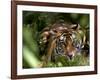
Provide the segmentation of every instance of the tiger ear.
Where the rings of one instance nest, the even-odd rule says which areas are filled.
[[[78,30],[80,27],[80,25],[78,24],[72,24],[71,27],[71,29]]]

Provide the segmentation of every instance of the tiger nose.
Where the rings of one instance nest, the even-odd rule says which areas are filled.
[[[69,59],[72,60],[73,55],[68,55]]]

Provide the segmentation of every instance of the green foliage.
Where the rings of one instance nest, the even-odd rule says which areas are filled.
[[[61,13],[45,12],[37,12],[27,11],[23,11],[23,68],[29,68],[40,67],[40,65],[41,65],[43,61],[41,60],[41,56],[40,49],[38,45],[38,39],[40,31],[45,27],[46,27],[54,23],[59,20],[62,20],[73,23],[77,23],[81,25],[82,30],[90,29],[89,28],[89,14],[85,14],[69,13]],[[77,56],[72,60],[71,61],[65,57],[61,56],[58,57],[56,63],[52,62],[49,62],[47,66],[48,67],[56,67],[71,66],[76,66],[89,65],[88,58],[89,57],[84,57],[81,55],[79,56]],[[89,30],[85,31],[87,35],[88,38],[89,36]]]
[[[56,60],[55,62],[50,62],[44,67],[63,67],[68,66],[66,67],[77,66],[82,66],[89,65],[89,58],[84,56],[85,55],[76,55],[71,61],[68,57],[64,56],[59,56]]]

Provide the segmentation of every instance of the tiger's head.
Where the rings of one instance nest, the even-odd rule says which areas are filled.
[[[48,60],[50,56],[50,61],[52,56],[56,56],[59,55],[68,57],[70,60],[77,54],[77,51],[84,45],[82,45],[84,41],[81,39],[81,36],[79,39],[80,33],[79,34],[80,28],[79,30],[80,26],[79,24],[74,24],[60,23],[56,23],[54,24],[50,27],[47,27],[43,29],[43,32],[42,30],[40,37],[41,35],[40,44],[44,44],[46,47],[44,48],[44,52],[47,52],[44,54],[46,54],[48,58]]]

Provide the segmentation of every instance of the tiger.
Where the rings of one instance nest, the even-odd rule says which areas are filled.
[[[40,38],[39,43],[41,45],[40,49],[45,55],[45,64],[46,64],[51,61],[55,61],[57,56],[64,56],[68,58],[70,59],[68,60],[72,60],[75,55],[76,55],[82,51],[87,43],[86,42],[86,35],[83,29],[82,31],[80,28],[80,25],[78,24],[70,24],[66,23],[62,22],[64,23],[54,23],[51,27],[47,27],[42,30],[40,34]]]

